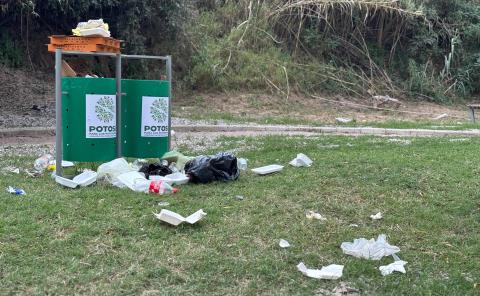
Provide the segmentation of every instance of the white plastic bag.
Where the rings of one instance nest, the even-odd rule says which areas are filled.
[[[289,164],[295,167],[309,167],[311,166],[313,162],[309,157],[302,153],[298,153],[296,158],[289,162]]]
[[[100,181],[100,179],[104,179],[108,182],[115,186],[120,187],[124,187],[124,185],[118,180],[118,176],[125,173],[135,171],[130,165],[124,158],[119,158],[103,164],[98,167],[97,171],[98,175],[97,177]]]

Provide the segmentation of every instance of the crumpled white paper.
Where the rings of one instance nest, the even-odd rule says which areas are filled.
[[[279,244],[280,247],[283,248],[289,248],[290,246],[289,242],[283,239],[280,239]]]
[[[295,167],[309,167],[311,166],[313,162],[309,157],[302,153],[298,154],[297,153],[297,157],[288,163],[291,165]]]
[[[319,279],[329,279],[334,280],[339,279],[342,275],[344,266],[342,265],[338,265],[334,264],[327,266],[321,268],[320,270],[316,269],[308,269],[303,262],[301,262],[297,265],[297,269],[303,274],[308,277]]]
[[[325,221],[328,219],[324,217],[319,213],[312,211],[308,211],[306,214],[306,218],[311,220],[314,219],[318,220]]]
[[[386,234],[382,234],[378,236],[376,242],[373,238],[369,240],[364,238],[356,239],[352,242],[344,242],[341,244],[341,248],[345,254],[355,256],[353,257],[375,260],[379,260],[385,256],[389,256],[398,252],[400,252],[400,248],[396,246],[390,245],[386,240]]]
[[[383,213],[379,212],[378,213],[374,215],[370,215],[370,218],[373,220],[379,220],[383,218],[382,214]]]
[[[399,260],[385,266],[380,266],[379,269],[381,272],[382,276],[386,276],[391,274],[395,271],[400,272],[405,274],[406,272],[405,267],[404,267],[408,262],[401,260]]]

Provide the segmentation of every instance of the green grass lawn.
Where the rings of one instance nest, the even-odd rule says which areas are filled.
[[[295,168],[288,166],[280,173],[267,176],[255,176],[247,171],[237,182],[182,186],[180,193],[169,197],[140,194],[102,184],[77,190],[64,189],[58,186],[47,176],[35,179],[15,175],[1,176],[0,187],[14,185],[26,190],[27,196],[14,196],[2,191],[0,197],[0,294],[71,294],[208,295],[312,295],[320,288],[331,289],[344,281],[361,290],[362,295],[475,295],[474,283],[480,282],[480,139],[452,142],[448,139],[416,138],[408,146],[398,142],[389,142],[387,138],[322,136],[314,138],[295,137],[221,138],[223,150],[234,150],[239,156],[249,158],[249,168],[275,163],[285,164],[302,151],[315,160],[312,168]],[[390,243],[401,248],[400,259],[407,261],[407,273],[382,277],[377,267],[394,262],[391,257],[378,261],[369,261],[344,255],[340,248],[340,243],[362,237],[375,238],[382,233],[386,234]],[[209,214],[198,224],[173,227],[154,219],[152,212],[160,212],[159,201],[170,201],[169,209],[186,216],[201,208]],[[295,267],[302,260],[310,269],[332,264],[345,264],[343,277],[336,281],[318,280],[305,277]],[[33,158],[0,157],[0,165],[15,164],[29,167]],[[318,211],[329,220],[324,222],[307,220],[304,213],[309,210]],[[280,238],[288,240],[293,247],[285,250],[277,246]],[[368,217],[380,211],[385,215],[383,220],[373,221]],[[236,200],[235,195],[243,195],[245,200]],[[351,223],[359,224],[358,228],[349,227]]]

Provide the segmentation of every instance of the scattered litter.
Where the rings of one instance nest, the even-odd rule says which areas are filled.
[[[321,268],[320,270],[316,269],[309,269],[305,266],[303,262],[301,262],[297,265],[297,269],[303,274],[308,277],[319,279],[328,279],[335,280],[341,277],[343,273],[343,270],[344,266],[342,265],[338,265],[334,264],[327,266]]]
[[[235,199],[240,200],[244,200],[244,196],[240,195],[236,195],[235,198]]]
[[[360,290],[349,286],[348,284],[344,282],[340,282],[340,284],[331,291],[326,290],[321,288],[316,291],[315,296],[360,296]]]
[[[56,169],[56,161],[53,159],[54,160],[50,160],[49,164],[48,164],[46,169],[49,171],[55,171]],[[62,167],[64,168],[71,167],[75,166],[74,162],[62,160]]]
[[[237,180],[240,174],[237,164],[237,158],[233,154],[226,152],[222,152],[212,156],[198,156],[185,164],[185,172],[193,183],[206,183],[214,181],[232,181]]]
[[[349,227],[359,228],[358,227],[360,226],[357,224],[350,224]]]
[[[82,173],[76,176],[71,180],[60,176],[55,176],[55,180],[57,183],[70,188],[85,187],[90,185],[94,183],[97,179],[97,173],[93,171],[87,170]]]
[[[402,260],[398,260],[386,266],[380,266],[379,269],[381,272],[382,276],[386,276],[391,274],[396,271],[399,272],[404,273],[405,275],[406,271],[404,266],[409,262],[407,262]]]
[[[176,134],[176,132],[172,129],[170,132],[171,136],[175,136]]]
[[[186,222],[190,224],[193,224],[199,221],[204,217],[206,216],[206,213],[201,209],[186,218],[172,211],[164,209],[163,208],[159,214],[154,214],[156,218],[162,221],[170,224],[176,226],[184,222]]]
[[[470,139],[468,138],[452,138],[454,139],[450,139],[449,142],[463,142],[470,141]]]
[[[439,120],[447,118],[449,115],[446,113],[442,113],[444,114],[439,115],[432,119],[436,120]]]
[[[76,28],[72,30],[73,35],[76,36],[95,36],[110,37],[110,33],[108,24],[104,23],[103,19],[98,19],[96,20],[89,20],[86,22],[82,22],[78,23]]]
[[[370,215],[370,218],[373,220],[379,220],[383,218],[382,214],[383,213],[379,212],[378,213],[374,215]]]
[[[166,207],[170,205],[170,203],[165,201],[162,201],[158,203],[158,206],[162,207]]]
[[[141,192],[148,192],[148,189],[151,181],[147,180],[144,176],[144,175],[138,172],[134,171],[131,171],[118,175],[117,180],[118,178],[118,184],[117,182],[116,186],[122,188],[127,187],[132,190],[134,191]]]
[[[411,145],[412,141],[410,140],[400,139],[392,138],[387,140],[389,141],[387,142],[392,143],[396,143],[400,145]]]
[[[167,166],[162,164],[145,164],[141,166],[141,167],[138,171],[144,174],[148,180],[151,175],[160,176],[165,176],[173,173],[171,169]]]
[[[245,171],[247,168],[247,159],[242,158],[238,158],[237,161],[237,165],[239,169]]]
[[[289,248],[290,246],[289,242],[283,239],[280,239],[279,244],[280,247],[283,248]]]
[[[325,221],[328,219],[324,217],[320,214],[316,212],[312,211],[308,211],[306,214],[306,218],[311,220],[315,219],[318,220]]]
[[[353,122],[353,119],[349,118],[335,118],[335,119],[337,123],[346,124]]]
[[[170,174],[165,176],[166,179],[171,181],[171,183],[177,185],[181,185],[185,184],[189,182],[189,177],[184,174],[180,172],[175,172],[177,173]]]
[[[334,144],[331,144],[327,145],[318,145],[318,148],[323,148],[327,149],[340,148],[340,145]]]
[[[34,168],[35,172],[42,173],[46,170],[51,161],[55,159],[54,158],[51,154],[45,154],[35,160],[34,163]]]
[[[2,173],[7,174],[9,173],[20,174],[20,169],[16,167],[12,166],[7,166],[2,169]]]
[[[284,166],[273,164],[275,165],[270,165],[262,167],[252,169],[251,171],[256,174],[261,175],[265,175],[281,171],[283,170]]]
[[[179,152],[175,150],[166,153],[162,156],[161,161],[165,160],[170,164],[174,163],[178,171],[183,171],[187,162],[194,159],[194,157],[192,157],[186,156]]]
[[[391,97],[387,95],[384,96],[380,95],[376,95],[378,96],[373,96],[374,103],[374,107],[376,108],[380,107],[384,107],[388,106],[396,108],[400,107],[402,104],[400,103],[402,102],[397,99],[391,98]]]
[[[178,189],[177,188],[173,188],[171,185],[166,182],[160,181],[151,181],[149,187],[149,192],[153,193],[157,193],[161,195],[168,194],[177,193],[178,191]]]
[[[401,250],[396,246],[389,245],[386,239],[386,234],[382,234],[378,236],[376,242],[373,238],[369,240],[364,238],[356,239],[352,242],[344,242],[341,244],[341,248],[345,254],[355,256],[353,257],[375,260],[379,260],[385,256],[389,256],[398,252]]]
[[[313,162],[309,157],[302,153],[298,154],[297,153],[297,157],[288,163],[291,165],[295,167],[309,167],[311,166]]]
[[[170,185],[174,184],[173,183],[173,180],[168,178],[164,176],[154,175],[150,175],[149,178],[149,180],[154,181],[163,181],[169,184]]]
[[[118,176],[128,172],[137,172],[124,158],[119,158],[103,164],[98,167],[97,171],[98,175],[98,179],[104,179],[108,182],[117,187],[124,187],[125,185],[118,180]]]
[[[18,195],[26,195],[26,193],[23,189],[17,188],[10,186],[7,188],[7,192],[11,194]]]

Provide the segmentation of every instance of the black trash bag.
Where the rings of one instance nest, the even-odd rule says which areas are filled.
[[[165,176],[169,174],[172,174],[172,170],[167,166],[160,164],[145,164],[140,168],[139,172],[144,173],[146,178],[148,179],[150,175],[154,175]]]
[[[240,172],[237,166],[237,158],[233,154],[225,152],[216,154],[215,156],[199,156],[190,161],[185,164],[185,174],[189,176],[191,182],[196,183],[206,183],[214,181],[232,181],[238,179]]]

